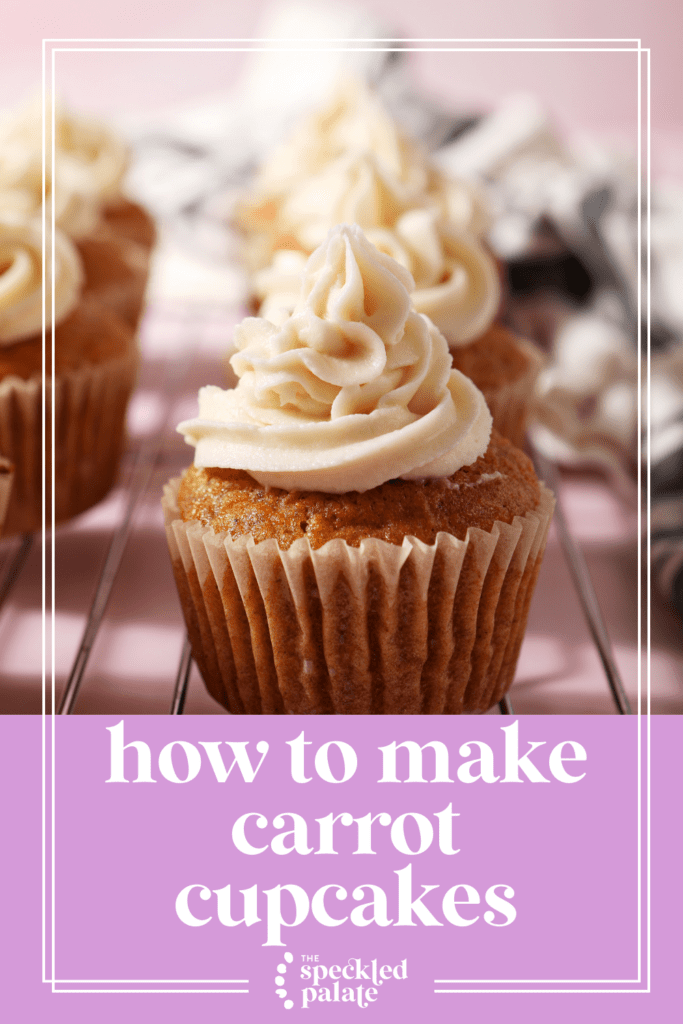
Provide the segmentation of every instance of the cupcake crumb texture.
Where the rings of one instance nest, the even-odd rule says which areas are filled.
[[[424,543],[433,544],[439,532],[449,533],[463,540],[470,526],[489,531],[497,520],[508,523],[539,505],[539,486],[529,458],[494,431],[488,450],[471,465],[461,468],[451,477],[422,480],[392,480],[363,493],[332,494],[264,488],[245,471],[191,466],[183,476],[178,496],[178,507],[184,522],[196,521],[218,533],[226,533],[234,539],[251,533],[257,543],[273,536],[285,551],[296,540],[306,536],[315,550],[336,537],[357,548],[364,538],[374,537],[400,546],[405,536],[415,536]]]

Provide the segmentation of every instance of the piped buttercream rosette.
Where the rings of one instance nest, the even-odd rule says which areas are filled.
[[[416,310],[428,316],[445,335],[451,347],[467,343],[482,334],[491,325],[500,304],[501,292],[497,267],[492,257],[477,238],[458,229],[433,209],[413,209],[399,216],[392,230],[375,230],[367,233],[373,243],[410,270],[415,283],[415,289],[411,297]]]
[[[92,232],[99,224],[101,204],[114,201],[119,197],[128,159],[126,146],[116,134],[99,122],[74,115],[59,103],[54,109],[54,137],[55,169],[51,167],[52,147],[52,112],[49,103],[47,109],[45,148],[46,164],[46,191],[49,205],[54,202],[55,224],[74,238],[79,238]],[[5,117],[0,124],[0,189],[22,194],[24,212],[39,213],[42,205],[43,187],[43,124],[42,101],[35,101]]]
[[[407,269],[411,273],[413,291],[411,297],[415,310],[428,316],[445,336],[450,347],[466,344],[483,334],[493,321],[500,305],[501,291],[498,269],[491,255],[476,237],[459,229],[435,208],[402,208],[396,194],[386,189],[369,188],[369,178],[359,179],[358,191],[350,190],[337,212],[354,215],[353,217],[341,216],[339,220],[352,220],[360,225],[373,245]],[[283,248],[275,252],[271,266],[254,275],[255,292],[262,301],[259,314],[280,323],[295,306],[305,259],[304,253]],[[303,212],[292,235],[312,237],[317,234],[322,238],[325,219],[310,211],[304,228]],[[326,203],[331,204],[330,195],[321,189],[319,194],[327,196]]]
[[[392,259],[376,250],[357,227],[341,226],[332,230],[306,264],[300,298],[290,319],[280,327],[258,318],[247,318],[236,332],[237,353],[230,362],[241,380],[231,392],[211,386],[200,390],[198,418],[181,423],[177,429],[196,447],[195,465],[244,469],[265,486],[336,493],[368,490],[390,479],[449,476],[481,455],[488,445],[492,420],[482,394],[466,377],[452,369],[447,343],[434,325],[411,308],[409,292],[414,285],[410,274]]]
[[[39,333],[43,323],[43,277],[42,264],[43,244],[41,224],[37,219],[23,221],[19,218],[0,218],[0,345],[6,345]],[[54,319],[57,324],[78,304],[83,278],[81,263],[77,251],[66,235],[56,229],[53,249],[51,237],[46,238],[46,295],[51,296],[54,277]],[[48,299],[45,312],[47,326],[52,322],[52,303]]]

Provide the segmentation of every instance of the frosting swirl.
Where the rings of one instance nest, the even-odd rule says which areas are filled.
[[[86,174],[100,203],[106,204],[119,198],[128,162],[128,150],[123,140],[107,126],[96,120],[74,115],[63,107],[57,106],[55,126],[56,132],[57,171],[61,162]]]
[[[282,195],[289,191],[292,183],[316,174],[341,155],[364,152],[375,154],[379,163],[409,191],[420,194],[430,187],[438,174],[422,149],[399,129],[375,92],[361,79],[349,78],[341,82],[326,104],[308,115],[288,139],[274,150],[270,159],[261,167],[254,188],[253,198]]]
[[[33,336],[41,331],[43,319],[42,264],[42,234],[40,221],[35,219],[22,221],[3,218],[0,222],[0,345],[6,345]],[[82,271],[80,259],[74,246],[62,232],[55,231],[55,267],[52,275],[50,266],[51,240],[46,238],[46,253],[49,261],[46,270],[46,295],[50,295],[54,275],[55,323],[60,321],[77,305],[82,282]],[[46,304],[46,325],[52,324],[51,305],[50,300]]]
[[[481,392],[452,366],[447,343],[432,323],[411,308],[409,292],[414,283],[408,271],[372,246],[357,227],[341,226],[333,229],[307,262],[298,303],[291,317],[280,328],[260,318],[247,318],[236,330],[237,353],[230,362],[241,380],[231,392],[208,386],[199,392],[199,418],[181,423],[177,429],[196,447],[195,465],[247,470],[260,484],[292,490],[317,490],[329,493],[367,490],[388,480],[447,476],[473,461],[487,449],[492,421]]]
[[[123,142],[106,127],[98,122],[74,116],[58,105],[55,112],[55,168],[52,174],[51,159],[51,126],[48,112],[46,147],[46,191],[49,202],[55,202],[55,224],[73,237],[81,237],[92,232],[99,220],[101,205],[117,200],[120,195],[122,179],[127,165],[127,151]],[[40,212],[42,201],[42,110],[39,102],[34,102],[24,109],[6,118],[0,127],[0,191],[23,194],[23,208],[34,213]],[[17,208],[17,201],[13,198],[12,207]]]
[[[492,323],[500,303],[501,293],[498,272],[494,260],[476,237],[460,231],[434,209],[413,209],[398,218],[392,231],[370,231],[368,236],[374,244],[408,268],[414,277],[416,289],[411,297],[416,310],[428,316],[445,335],[451,348],[465,344],[481,335]]]
[[[365,230],[381,225],[391,225],[410,205],[410,196],[397,180],[386,172],[379,161],[370,152],[354,155],[342,156],[328,165],[318,174],[301,182],[284,200],[280,214],[280,230],[296,238],[304,252],[310,253],[323,242],[331,226],[338,223],[355,223]]]
[[[294,248],[310,254],[324,239],[331,226],[342,221],[358,223],[362,228],[392,223],[401,211],[426,200],[445,208],[449,201],[444,178],[422,149],[398,128],[378,97],[363,81],[350,79],[342,83],[327,105],[309,115],[287,141],[279,146],[262,167],[252,188],[236,205],[235,220],[248,237],[244,255],[254,271],[268,265],[273,253],[280,248]]]
[[[484,333],[495,317],[501,298],[499,277],[493,258],[476,238],[458,230],[434,209],[410,209],[393,220],[393,226],[383,226],[377,205],[365,209],[366,216],[360,226],[366,230],[367,238],[380,250],[409,270],[414,282],[412,301],[416,310],[428,316],[445,336],[451,348],[466,344]],[[293,310],[298,297],[305,257],[301,252],[279,249],[274,255],[270,266],[254,275],[254,290],[261,303],[259,314],[279,324]],[[310,230],[322,230],[322,220],[310,219]],[[356,201],[355,209],[360,212],[360,203]]]

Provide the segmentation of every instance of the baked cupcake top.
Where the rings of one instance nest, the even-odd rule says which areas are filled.
[[[304,537],[315,550],[331,540],[342,540],[354,548],[371,536],[400,546],[405,537],[414,537],[426,544],[434,544],[440,531],[464,540],[471,526],[489,532],[497,520],[508,523],[538,506],[540,489],[529,458],[494,430],[486,452],[471,465],[463,467],[450,477],[408,481],[390,480],[369,491],[332,495],[319,492],[265,488],[244,471],[192,466],[183,475],[177,497],[178,511],[185,522],[193,521],[234,538],[251,535],[256,543],[274,537],[283,551]]]
[[[491,417],[481,392],[452,365],[446,341],[432,323],[411,308],[409,292],[414,284],[408,271],[370,244],[357,226],[343,225],[331,230],[325,243],[314,252],[305,267],[299,300],[291,317],[280,328],[261,318],[248,318],[235,330],[237,353],[230,361],[240,381],[232,391],[209,386],[200,390],[198,418],[181,423],[177,429],[196,447],[195,466],[243,469],[264,486],[332,493],[363,492],[393,478],[414,479],[448,476],[485,453],[490,434]]]

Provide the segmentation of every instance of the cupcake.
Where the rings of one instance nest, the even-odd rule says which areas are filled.
[[[56,226],[70,236],[79,250],[84,270],[84,291],[100,300],[135,328],[141,315],[155,232],[153,221],[142,207],[128,199],[121,189],[128,162],[127,147],[115,133],[97,121],[75,116],[60,105],[55,109],[55,168],[51,169],[51,139],[46,140],[46,188],[49,224],[53,211]],[[40,104],[34,103],[5,117],[0,126],[0,205],[5,212],[13,210],[28,216],[40,214],[42,204],[42,114]]]
[[[7,533],[41,529],[43,465],[42,459],[43,405],[45,401],[46,517],[51,517],[52,410],[55,418],[55,515],[58,522],[76,515],[104,497],[115,481],[123,445],[126,407],[135,379],[138,360],[132,329],[95,298],[82,294],[83,270],[78,252],[68,237],[57,229],[54,240],[55,265],[47,268],[46,336],[45,340],[47,392],[43,392],[42,281],[42,238],[40,221],[0,218],[0,453],[14,464],[15,471],[5,527]],[[51,294],[54,279],[55,371],[51,365]],[[51,253],[51,239],[46,239],[46,252]]]
[[[371,245],[356,226],[334,229],[307,262],[300,298],[292,316],[280,327],[259,318],[247,318],[236,331],[237,352],[231,362],[240,382],[231,392],[208,386],[200,391],[199,416],[177,428],[195,448],[195,465],[167,486],[163,501],[171,558],[194,655],[210,693],[233,713],[316,714],[429,714],[483,712],[502,697],[511,684],[553,506],[552,496],[537,480],[527,457],[491,430],[491,418],[482,394],[467,377],[453,368],[445,339],[429,320],[411,307],[412,280],[407,270]]]

